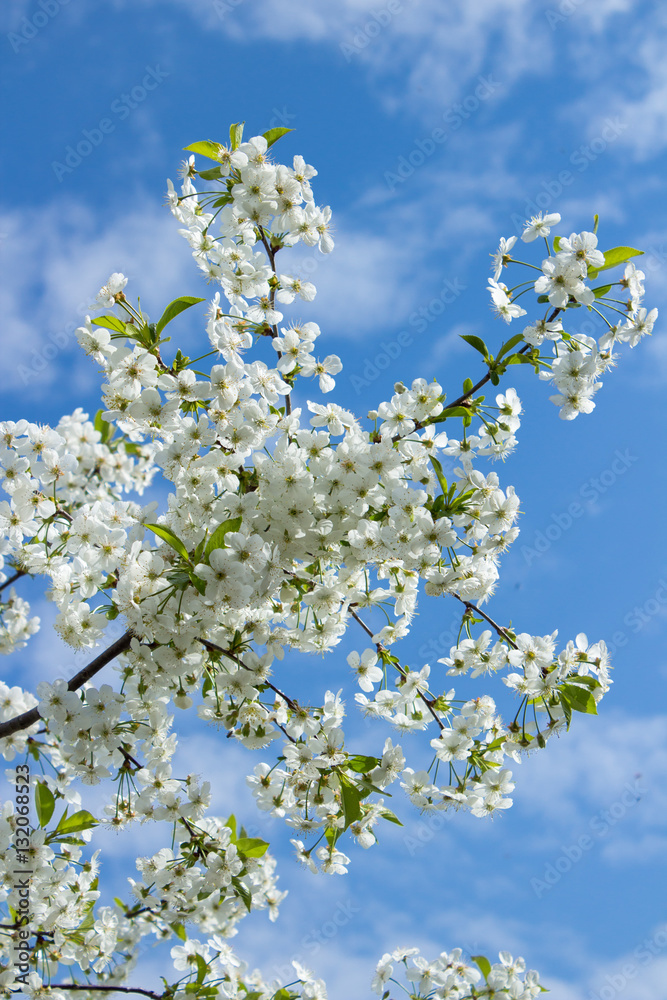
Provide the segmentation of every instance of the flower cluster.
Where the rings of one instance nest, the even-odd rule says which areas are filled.
[[[599,249],[596,232],[573,233],[568,237],[554,237],[553,252],[548,239],[552,228],[562,220],[557,212],[543,217],[541,213],[527,222],[522,235],[523,242],[532,242],[540,236],[544,238],[549,255],[541,264],[542,275],[534,282],[526,282],[516,286],[512,291],[532,285],[540,302],[548,303],[552,310],[525,328],[522,337],[526,344],[538,348],[546,341],[552,341],[554,360],[539,359],[545,367],[539,378],[552,382],[559,393],[549,398],[558,406],[561,419],[572,420],[580,413],[590,413],[595,407],[593,397],[601,386],[600,376],[616,361],[612,351],[615,343],[627,343],[633,348],[642,337],[651,333],[658,314],[657,309],[648,311],[640,305],[644,294],[644,274],[631,262],[627,263],[622,279],[592,287],[586,281],[595,280],[600,272],[622,263],[640,252],[621,246],[603,254]],[[497,282],[502,270],[511,263],[527,264],[510,256],[518,237],[502,239],[494,257],[494,277],[488,284],[496,311],[508,322],[527,313],[515,302],[508,287]],[[606,330],[599,339],[564,331],[562,314],[568,309],[584,306],[598,315],[606,325]],[[629,296],[624,301],[609,295],[615,285]],[[613,322],[602,312],[603,308],[623,318]]]
[[[169,181],[169,203],[200,269],[219,286],[207,308],[205,325],[210,349],[196,359],[163,356],[166,326],[203,299],[180,296],[154,322],[128,298],[126,276],[115,272],[95,299],[102,314],[87,318],[77,337],[103,374],[102,408],[92,421],[79,409],[51,429],[24,421],[0,423],[0,591],[27,577],[44,577],[57,611],[55,630],[72,648],[98,654],[77,675],[38,684],[38,699],[21,688],[1,687],[0,750],[8,761],[28,751],[44,770],[35,788],[42,826],[31,842],[41,865],[30,929],[39,934],[41,974],[0,970],[3,984],[19,983],[36,998],[56,979],[58,963],[75,964],[108,986],[126,981],[143,937],[180,938],[171,956],[189,995],[267,998],[282,988],[247,970],[223,940],[251,907],[276,915],[281,898],[266,843],[209,814],[210,788],[195,776],[173,777],[176,711],[188,711],[247,747],[275,753],[247,778],[261,810],[285,820],[301,863],[333,874],[347,871],[344,837],[370,848],[379,821],[397,821],[381,794],[396,781],[419,810],[467,809],[480,818],[510,806],[514,780],[507,763],[570,724],[573,711],[592,712],[610,684],[607,648],[581,634],[558,651],[555,634],[538,637],[502,626],[485,610],[498,584],[501,556],[518,536],[519,497],[484,465],[515,450],[523,406],[512,387],[487,398],[477,392],[488,382],[497,386],[511,364],[527,363],[557,386],[561,417],[589,411],[616,339],[634,345],[656,319],[640,307],[643,274],[628,262],[628,247],[601,253],[593,232],[547,241],[557,215],[528,221],[523,241],[545,237],[549,253],[537,281],[525,283],[548,312],[492,353],[480,337],[464,337],[483,358],[487,373],[451,400],[438,382],[417,377],[360,419],[337,403],[297,398],[304,377],[316,392],[330,393],[341,365],[336,355],[314,356],[320,327],[285,316],[294,301],[311,302],[316,287],[281,265],[285,252],[299,242],[327,254],[332,249],[330,208],[316,206],[310,182],[317,172],[297,156],[289,167],[272,161],[270,150],[283,128],[243,142],[240,126],[232,126],[230,146],[205,141],[188,148],[214,164],[198,171],[193,155],[183,166],[180,195]],[[348,657],[358,707],[367,717],[391,724],[395,735],[362,755],[346,746],[344,689],[323,691],[321,704],[306,704],[280,681],[280,663],[287,652],[333,653],[349,627],[363,638],[363,647]],[[503,953],[499,965],[470,967],[454,952],[431,963],[405,951],[382,959],[374,984],[380,990],[399,960],[419,996],[457,997],[485,977],[487,991],[527,998],[539,990],[536,975]],[[97,857],[82,854],[97,824],[120,828],[134,822],[168,822],[173,843],[138,859],[133,904],[98,905]],[[462,613],[458,641],[438,665],[403,663],[393,648],[410,630],[421,596],[456,602]],[[611,307],[607,286],[590,288],[587,281],[615,264],[627,264],[619,285],[630,291],[625,318],[598,341],[565,332],[568,309]],[[0,651],[21,648],[40,625],[14,587],[0,607]],[[517,697],[516,714],[505,722],[491,694],[458,700],[446,679],[463,674],[494,680]],[[501,241],[490,286],[495,308],[507,323],[527,313],[499,277],[511,262],[515,238]],[[4,903],[16,909],[11,873],[13,813],[5,808],[0,833]],[[409,732],[425,732],[433,753],[428,770],[411,768],[398,741]],[[325,997],[324,985],[300,966],[285,997]],[[99,784],[110,793],[97,818],[83,808],[79,787]],[[94,686],[95,674],[116,659],[116,682]],[[152,482],[163,501],[138,502]],[[443,455],[453,464],[449,481],[443,472]],[[187,937],[186,923],[205,938]]]
[[[500,952],[500,962],[492,964],[482,956],[473,957],[474,966],[464,961],[461,949],[456,949],[449,953],[443,952],[433,962],[428,962],[419,952],[417,948],[400,948],[389,954],[385,954],[378,964],[372,987],[377,994],[384,996],[387,983],[392,982],[404,987],[394,976],[394,963],[400,963],[403,977],[409,984],[409,996],[416,998],[432,998],[436,1000],[460,1000],[465,997],[507,997],[513,1000],[528,1000],[539,995],[543,991],[536,971],[527,969],[521,957],[513,958],[509,952]]]

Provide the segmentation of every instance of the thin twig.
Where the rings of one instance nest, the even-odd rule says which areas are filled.
[[[4,583],[0,584],[0,591],[9,586],[13,584],[15,581],[23,576],[28,575],[26,570],[19,570],[11,577],[7,579]]]
[[[467,610],[470,610],[478,614],[491,625],[500,637],[505,640],[516,650],[518,646],[511,638],[507,630],[499,625],[482,610],[471,602],[464,599],[457,593],[452,592],[452,595],[465,605]]]
[[[89,984],[50,984],[50,989],[86,991],[99,991],[112,992],[135,993],[149,997],[153,1000],[162,1000],[164,994],[158,994],[152,991],[141,988],[134,988],[130,987]]]
[[[442,732],[445,726],[433,707],[434,701],[426,697],[421,691],[417,690],[418,695],[427,707]],[[349,607],[350,614],[358,622],[367,634],[372,638],[374,634],[370,629],[356,613]],[[375,643],[379,657],[385,648],[379,643]],[[402,667],[398,663],[397,670],[405,678],[405,673]]]
[[[129,630],[126,633],[74,676],[68,683],[68,691],[74,691],[80,688],[106,665],[118,655],[129,648],[133,635]],[[14,733],[30,727],[42,717],[36,707],[10,720],[0,723],[0,739],[10,736]]]

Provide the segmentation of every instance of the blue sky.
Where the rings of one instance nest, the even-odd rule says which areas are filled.
[[[324,347],[344,360],[334,398],[362,415],[390,393],[394,380],[436,376],[450,393],[481,370],[459,334],[474,333],[496,345],[507,332],[487,304],[488,255],[538,207],[562,213],[564,234],[589,228],[599,212],[602,249],[624,243],[646,250],[647,299],[667,316],[667,200],[663,194],[667,160],[667,8],[634,0],[488,0],[483,5],[456,0],[310,0],[97,0],[14,0],[0,10],[4,146],[0,207],[3,417],[53,423],[76,406],[98,409],[98,376],[72,335],[91,300],[112,271],[122,270],[152,316],[178,294],[209,295],[163,202],[167,176],[175,180],[183,146],[203,138],[224,140],[230,122],[246,119],[248,135],[282,124],[296,129],[275,148],[281,158],[300,153],[317,167],[316,200],[333,208],[337,247],[312,273],[319,294],[304,317],[321,323]],[[295,868],[285,828],[256,814],[242,776],[254,761],[211,731],[191,731],[182,748],[182,766],[200,770],[206,757],[220,813],[235,811],[267,834],[281,862],[281,886],[291,890],[276,926],[259,914],[241,925],[237,950],[269,971],[296,956],[328,980],[331,998],[367,997],[372,967],[383,951],[414,942],[432,955],[460,944],[470,953],[512,950],[540,970],[554,1000],[588,1000],[592,997],[654,998],[667,978],[664,904],[667,735],[665,633],[667,564],[664,521],[667,343],[659,320],[654,333],[607,375],[593,414],[561,422],[544,386],[526,369],[512,379],[526,408],[518,452],[495,470],[521,497],[521,536],[502,564],[501,584],[489,610],[495,618],[537,635],[557,630],[564,641],[582,631],[615,645],[615,684],[596,718],[576,718],[571,732],[518,767],[514,809],[490,823],[455,815],[436,830],[394,798],[406,825],[383,831],[380,848],[353,851],[352,872],[342,879],[317,878]],[[402,655],[418,666],[446,654],[456,608],[427,600]],[[19,660],[26,687],[47,676],[69,676],[74,658],[43,629]],[[353,691],[342,654],[291,668],[294,683]],[[133,849],[128,836],[103,838],[118,880]],[[201,341],[201,328],[190,314],[180,325],[184,350]],[[156,985],[161,963],[148,954],[140,970],[143,984]],[[358,740],[380,740],[358,722],[350,724]],[[79,162],[67,151],[84,142]],[[46,624],[51,609],[36,600]]]

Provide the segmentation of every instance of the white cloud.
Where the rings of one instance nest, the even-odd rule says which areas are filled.
[[[656,838],[661,841],[667,807],[667,793],[663,779],[667,764],[667,715],[638,717],[615,711],[593,718],[576,716],[566,738],[550,742],[547,752],[534,755],[523,764],[514,797],[516,805],[523,813],[540,816],[544,830],[531,844],[532,849],[544,853],[554,849],[559,854],[563,844],[574,844],[585,834],[601,847],[601,856],[612,865],[644,862],[639,846],[643,841],[653,854],[658,850]]]
[[[129,277],[128,295],[140,295],[145,310],[159,314],[171,299],[192,289],[198,277],[187,246],[177,232],[178,225],[167,210],[155,204],[145,208],[133,207],[106,222],[88,206],[67,198],[37,209],[6,209],[0,216],[0,230],[4,235],[0,248],[5,280],[0,300],[3,316],[3,365],[0,379],[5,388],[20,389],[24,397],[39,397],[47,386],[56,392],[65,370],[67,374],[66,393],[70,398],[74,390],[90,389],[100,382],[95,365],[79,350],[73,330],[82,322],[99,288],[115,270]]]

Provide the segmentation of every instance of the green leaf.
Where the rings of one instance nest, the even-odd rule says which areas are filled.
[[[498,361],[507,353],[513,349],[517,344],[521,342],[523,338],[523,334],[520,333],[515,335],[502,345],[496,359]]]
[[[358,773],[366,773],[378,766],[380,762],[379,758],[371,756],[356,755],[346,760],[346,766],[351,770]]]
[[[575,711],[587,714],[597,714],[597,708],[595,700],[591,692],[585,688],[578,685],[570,683],[561,685],[559,689],[560,693],[564,696]]]
[[[183,941],[187,941],[187,934],[185,929],[182,923],[177,922],[173,924],[172,923],[171,927],[176,936]]]
[[[107,443],[113,436],[113,428],[111,423],[103,419],[102,415],[104,411],[100,409],[97,412],[94,421],[94,427],[100,434],[102,443]]]
[[[396,815],[389,809],[383,808],[380,814],[382,818],[397,825],[402,826],[403,825]]]
[[[232,150],[236,150],[242,141],[243,130],[245,122],[230,125],[230,142]]]
[[[555,236],[553,242],[553,246],[554,252],[558,252],[559,250],[561,238],[560,236]]]
[[[46,783],[38,781],[35,787],[35,800],[36,812],[39,824],[42,828],[46,827],[53,814],[55,807],[55,798],[53,794]]]
[[[147,523],[142,526],[151,530],[166,542],[180,555],[189,562],[189,554],[184,544],[172,530],[165,526]]]
[[[509,365],[514,364],[534,364],[534,362],[530,355],[517,353],[513,355],[505,362]]]
[[[207,562],[213,550],[226,547],[224,541],[225,535],[229,532],[237,532],[242,524],[242,516],[238,516],[226,520],[219,525],[210,537],[204,551],[204,557]]]
[[[599,223],[599,215],[595,213],[594,217],[594,221],[593,234],[597,234],[598,227]]]
[[[196,142],[184,148],[187,151],[202,155],[215,161],[219,162],[220,158],[221,144],[206,140]]]
[[[180,313],[194,305],[204,300],[203,298],[188,296],[183,296],[172,301],[166,308],[162,316],[156,325],[156,333],[158,336],[166,325]]]
[[[196,589],[202,596],[205,595],[206,589],[206,583],[201,577],[197,576],[194,572],[191,571],[187,574],[190,581]]]
[[[600,682],[597,677],[589,675],[576,675],[571,678],[571,683],[581,686],[585,686],[592,690],[593,690],[601,686]]]
[[[56,829],[56,833],[68,834],[89,829],[98,824],[95,817],[86,810],[81,810],[68,817],[65,812]]]
[[[485,956],[480,955],[478,956],[471,956],[472,960],[477,964],[484,976],[487,981],[488,977],[491,971],[491,965],[489,961]]]
[[[460,335],[462,340],[464,340],[479,352],[480,352],[485,359],[488,355],[488,348],[482,339],[473,335]]]
[[[626,262],[634,256],[643,255],[644,252],[627,246],[619,246],[604,252],[605,264],[598,268],[588,268],[588,278],[595,278],[600,271],[605,270]]]
[[[201,985],[203,982],[209,970],[208,968],[208,964],[201,954],[196,953],[195,956],[197,967],[197,977],[196,981],[197,985]]]
[[[448,491],[448,483],[443,471],[441,464],[438,460],[431,456],[429,456],[430,461],[435,471],[443,493],[445,495]]]
[[[599,286],[593,289],[592,290],[594,294],[595,298],[600,298],[605,295],[611,290],[612,286],[611,283],[607,285]]]
[[[231,880],[233,886],[237,894],[242,900],[249,913],[251,910],[252,896],[248,888],[240,880],[237,876],[233,876]]]
[[[235,844],[237,837],[237,826],[236,817],[232,813],[224,825],[231,830],[232,835],[231,842]]]
[[[458,406],[445,408],[440,415],[440,418],[447,418],[456,416],[465,417],[470,417],[470,412],[466,407]]]
[[[197,172],[199,176],[203,179],[208,180],[220,179],[222,175],[221,172],[221,167],[216,167]]]
[[[275,127],[262,134],[267,142],[267,147],[271,147],[274,143],[284,135],[294,130],[293,129],[284,127]]]
[[[113,315],[105,315],[100,317],[96,318],[91,321],[92,325],[106,328],[126,335],[125,323],[119,318]]]
[[[237,840],[236,845],[238,851],[249,857],[253,858],[262,857],[266,852],[269,846],[268,842],[266,842],[258,838],[254,838],[242,837]]]
[[[361,812],[360,803],[362,796],[357,786],[349,779],[345,775],[341,774],[341,792],[345,821],[344,830],[347,830],[349,826],[361,817]]]

